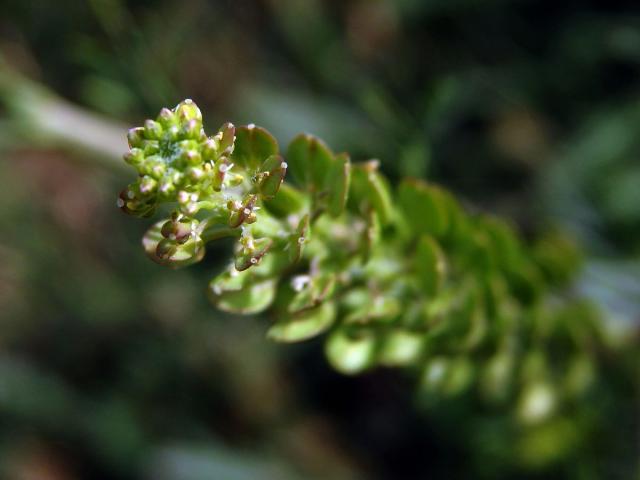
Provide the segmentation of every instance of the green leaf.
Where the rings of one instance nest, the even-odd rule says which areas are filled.
[[[335,305],[331,302],[323,302],[317,307],[294,314],[278,320],[268,331],[267,337],[280,342],[296,342],[305,340],[313,337],[327,330],[333,324],[335,317]]]
[[[350,185],[351,175],[351,163],[348,155],[343,153],[336,156],[329,173],[327,182],[328,188],[328,211],[331,216],[337,217],[343,213],[347,202]]]
[[[208,292],[209,298],[216,307],[224,311],[241,314],[254,314],[266,310],[272,303],[275,297],[277,283],[275,279],[260,279],[248,271],[240,272],[227,270],[210,281]]]
[[[399,204],[409,225],[410,225],[416,235],[425,234],[430,234],[437,238],[441,238],[447,233],[450,226],[450,217],[451,205],[445,192],[439,188],[414,179],[403,180],[400,186],[399,193]]]
[[[334,155],[323,141],[311,135],[305,134],[300,134],[293,139],[288,148],[286,157],[289,168],[294,179],[300,186],[305,188],[311,192],[317,192],[322,191],[325,187],[328,174],[334,162]]]
[[[328,338],[325,344],[325,354],[330,364],[338,371],[344,374],[353,375],[361,372],[374,365],[377,342],[377,338],[372,330],[361,328],[357,329],[341,327],[333,332]]]
[[[431,237],[427,235],[423,235],[419,239],[416,251],[415,262],[415,267],[421,289],[427,297],[433,297],[439,292],[443,284],[446,272],[446,266],[444,254],[436,241]]]
[[[231,158],[235,164],[250,171],[257,171],[267,158],[278,153],[278,144],[274,137],[263,128],[251,125],[236,128],[235,133],[236,137],[233,152]]]

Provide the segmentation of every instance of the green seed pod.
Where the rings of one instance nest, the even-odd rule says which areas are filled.
[[[270,238],[254,239],[250,236],[246,236],[241,238],[239,243],[234,265],[237,271],[243,271],[251,267],[258,265],[264,256],[269,250],[274,242]]]
[[[179,217],[177,218],[173,218],[164,223],[161,228],[161,235],[166,238],[181,244],[185,243],[195,232],[199,224],[198,220],[186,217]]]
[[[302,311],[296,314],[281,316],[277,321],[268,331],[267,336],[272,339],[281,342],[296,342],[308,339],[314,337],[330,328],[335,319],[335,305],[331,302],[324,302],[312,309]]]
[[[210,281],[208,293],[210,301],[218,308],[224,311],[241,314],[255,314],[266,310],[272,303],[275,297],[276,289],[276,281],[272,279],[265,279],[254,273],[258,268],[239,272],[233,268],[224,272]]]
[[[256,204],[257,196],[253,194],[249,194],[244,200],[243,204],[237,205],[232,202],[227,206],[232,212],[229,218],[229,225],[233,228],[239,227],[243,222],[249,218]]]
[[[162,226],[167,222],[162,221],[153,225],[145,234],[142,241],[146,254],[156,263],[173,268],[181,268],[199,262],[204,256],[205,251],[204,244],[201,238],[192,236],[185,243],[180,244],[174,240],[164,237],[161,232]]]
[[[263,199],[269,199],[274,197],[277,193],[284,179],[287,169],[287,165],[279,155],[272,155],[266,159],[260,168],[260,172],[256,176],[256,182],[261,195]]]
[[[328,206],[328,212],[334,217],[338,217],[343,213],[347,203],[349,193],[351,177],[351,163],[348,154],[341,154],[336,156],[330,169],[327,178],[328,198],[327,202]]]
[[[410,365],[418,361],[425,347],[425,338],[423,334],[405,329],[393,329],[382,339],[382,346],[378,360],[381,365],[394,367]]]
[[[417,276],[422,292],[429,297],[434,297],[440,290],[444,281],[446,270],[446,265],[444,255],[440,247],[434,239],[424,234],[419,240],[416,252],[416,260],[415,264]]]
[[[377,340],[373,330],[362,328],[358,329],[338,328],[330,335],[325,344],[325,354],[329,362],[335,369],[344,374],[351,375],[360,373],[374,365]]]

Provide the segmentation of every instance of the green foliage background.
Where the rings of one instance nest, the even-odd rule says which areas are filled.
[[[232,317],[211,308],[201,286],[228,261],[229,244],[214,246],[203,263],[187,271],[167,271],[147,261],[137,247],[145,226],[118,213],[113,194],[128,177],[116,155],[126,149],[122,131],[187,96],[197,100],[209,125],[252,122],[267,127],[284,146],[300,130],[316,133],[338,151],[348,150],[356,161],[376,157],[393,182],[406,175],[427,178],[447,186],[471,208],[503,215],[532,237],[554,226],[568,231],[585,247],[586,263],[575,290],[598,303],[613,335],[627,340],[637,334],[640,313],[640,204],[639,119],[640,11],[633,2],[471,1],[306,1],[299,0],[191,2],[101,0],[9,2],[0,8],[0,478],[240,479],[245,478],[631,478],[638,473],[637,353],[604,364],[605,376],[583,407],[582,417],[530,435],[515,431],[516,442],[505,442],[508,418],[469,399],[432,406],[417,393],[412,380],[394,371],[378,370],[358,378],[343,378],[325,365],[319,341],[281,348],[263,339],[268,323],[261,319]],[[592,416],[603,416],[611,421],[592,425]],[[66,100],[84,109],[68,110]]]

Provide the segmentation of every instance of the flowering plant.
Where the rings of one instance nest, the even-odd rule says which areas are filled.
[[[355,374],[376,366],[407,367],[418,371],[423,388],[433,396],[455,396],[477,385],[482,396],[491,401],[515,400],[517,417],[526,424],[548,418],[564,404],[585,394],[596,375],[596,355],[606,346],[597,314],[567,288],[580,260],[579,251],[565,238],[555,232],[527,245],[507,222],[486,214],[468,212],[450,193],[436,185],[408,178],[393,190],[374,160],[353,164],[346,153],[335,154],[322,140],[304,133],[294,138],[282,156],[275,138],[261,127],[224,125],[211,137],[204,133],[200,109],[189,99],[172,109],[163,109],[156,119],[128,132],[130,151],[123,157],[138,173],[136,180],[121,192],[117,203],[126,214],[149,218],[164,204],[171,209],[167,217],[153,225],[143,238],[144,251],[158,264],[179,268],[202,260],[207,243],[225,237],[236,238],[232,262],[209,282],[209,295],[216,308],[232,313],[253,314],[268,310],[274,320],[267,337],[282,342],[298,342],[326,333],[325,352],[331,364],[342,373]],[[293,182],[283,183],[288,172]]]

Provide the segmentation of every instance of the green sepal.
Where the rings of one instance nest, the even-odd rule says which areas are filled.
[[[347,203],[351,179],[351,164],[349,156],[343,153],[336,156],[328,174],[327,183],[328,194],[327,203],[327,209],[330,215],[334,217],[340,216],[343,212]]]
[[[249,126],[242,126],[235,129],[235,142],[231,158],[234,164],[251,172],[256,172],[267,158],[278,153],[278,146],[277,142],[273,136],[263,128],[251,125]]]
[[[421,290],[427,297],[434,297],[440,290],[444,281],[446,270],[445,256],[437,242],[431,237],[427,235],[422,235],[418,241],[414,265]]]
[[[325,343],[325,354],[329,362],[335,369],[341,373],[349,375],[355,375],[371,367],[375,363],[377,345],[378,341],[373,329],[361,328],[340,327],[330,334]]]
[[[210,300],[219,309],[227,312],[241,314],[254,314],[262,312],[271,306],[276,294],[277,281],[272,278],[262,279],[254,275],[252,270],[241,271],[227,270],[216,277],[209,282],[208,295]]]
[[[284,315],[268,330],[267,334],[268,338],[281,342],[296,342],[305,340],[316,336],[330,328],[335,319],[336,311],[335,305],[331,302],[327,301],[312,309],[304,310],[296,314]]]

